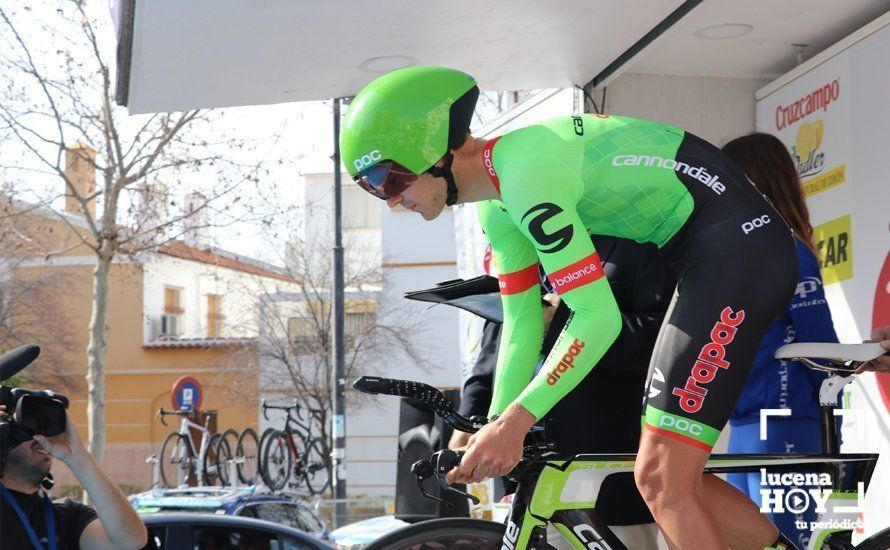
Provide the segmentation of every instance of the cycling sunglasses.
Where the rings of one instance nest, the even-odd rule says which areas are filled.
[[[390,199],[404,192],[419,176],[408,169],[393,161],[382,161],[356,174],[353,178],[358,185],[373,195],[384,200]]]

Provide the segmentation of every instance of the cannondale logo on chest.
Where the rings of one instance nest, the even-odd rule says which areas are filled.
[[[553,386],[558,382],[562,374],[566,372],[570,368],[574,368],[574,364],[575,358],[579,355],[586,344],[576,338],[565,353],[563,355],[557,366],[548,374],[547,379],[548,385]]]
[[[719,174],[710,174],[706,168],[702,166],[698,166],[694,167],[687,163],[670,158],[664,158],[652,155],[645,155],[623,154],[612,158],[611,165],[618,167],[637,166],[654,167],[662,169],[670,170],[687,175],[697,180],[712,190],[715,194],[720,195],[726,190],[724,183],[719,180]]]

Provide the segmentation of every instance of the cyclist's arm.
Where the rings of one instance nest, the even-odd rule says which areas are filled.
[[[504,313],[504,320],[501,332],[489,417],[502,412],[522,391],[532,378],[543,338],[543,316],[539,282],[538,259],[534,248],[513,223],[500,201],[490,201],[477,205],[477,212],[483,229],[492,246],[492,252],[498,270],[501,296]]]
[[[581,187],[577,174],[551,157],[546,162],[530,157],[510,163],[501,174],[504,202],[513,220],[527,238],[535,243],[539,257],[551,283],[572,311],[572,315],[538,374],[519,396],[518,403],[539,419],[576,386],[596,364],[616,339],[621,329],[620,313],[586,229],[576,210]]]

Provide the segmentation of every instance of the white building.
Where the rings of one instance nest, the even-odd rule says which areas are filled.
[[[346,277],[347,335],[352,324],[360,323],[360,315],[372,314],[417,335],[415,346],[423,358],[418,364],[404,354],[391,354],[375,366],[366,367],[365,373],[428,382],[440,387],[457,387],[459,382],[457,313],[445,307],[428,311],[426,306],[407,301],[402,296],[403,292],[430,287],[441,281],[456,278],[456,267],[453,222],[450,210],[433,223],[419,224],[416,215],[404,209],[389,210],[384,203],[361,190],[345,172],[342,176],[343,234]],[[347,396],[347,459],[348,491],[350,495],[375,495],[392,497],[395,491],[399,398],[363,397],[350,390]],[[306,213],[290,247],[309,247],[310,254],[305,254],[311,271],[330,274],[332,236],[333,178],[328,158],[305,162],[301,173],[303,202]],[[286,388],[279,386],[280,370],[268,360],[263,366],[261,395],[271,401],[290,401]],[[295,304],[306,299],[296,295],[276,294],[265,297],[278,313],[301,306]],[[361,272],[378,274],[378,280],[369,281],[360,288],[350,287],[348,281]],[[281,418],[261,420],[261,428],[281,425]]]

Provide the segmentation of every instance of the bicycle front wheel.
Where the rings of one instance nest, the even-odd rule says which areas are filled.
[[[202,478],[204,486],[214,486],[219,480],[219,454],[220,434],[214,434],[209,439],[207,447],[204,452],[202,467]]]
[[[175,432],[169,434],[162,445],[160,460],[160,475],[163,486],[169,488],[174,488],[187,483],[193,473],[194,462],[187,439],[180,433]]]
[[[293,456],[287,441],[287,438],[284,432],[276,431],[266,439],[265,447],[262,451],[262,468],[261,473],[263,480],[268,487],[273,490],[278,490],[283,488],[287,483],[293,468]]]
[[[256,481],[259,468],[259,448],[257,434],[252,428],[246,428],[239,437],[236,450],[237,468],[237,474],[240,482],[247,485],[253,485]]]
[[[220,439],[217,454],[217,470],[219,481],[222,486],[228,486],[235,481],[229,477],[229,462],[233,455],[232,451],[236,448],[239,435],[237,431],[233,429],[228,429],[223,432]]]
[[[306,449],[305,454],[304,468],[303,469],[306,485],[313,496],[324,493],[328,489],[331,480],[330,461],[330,455],[324,442],[321,438],[317,438],[310,441]]]
[[[445,518],[425,521],[407,526],[388,534],[366,546],[364,550],[439,550],[443,549],[456,550],[501,550],[505,528],[504,524],[483,520],[464,518]]]
[[[259,452],[258,461],[258,472],[261,479],[263,475],[263,453],[266,448],[268,439],[277,431],[274,428],[270,427],[264,430],[259,440],[258,448]]]

